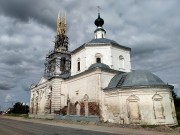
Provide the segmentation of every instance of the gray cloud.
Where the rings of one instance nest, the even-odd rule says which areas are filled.
[[[38,1],[34,0],[28,1],[30,0],[18,0],[14,1],[8,0],[5,1],[1,0],[0,3],[0,10],[2,14],[7,16],[15,18],[18,21],[28,22],[29,20],[29,19],[33,18],[37,21],[42,24],[45,24],[49,26],[50,27],[55,29],[56,24],[54,23],[56,18],[57,11],[54,10],[53,5],[55,5],[56,4],[52,1],[53,2],[49,2],[46,0],[40,0]]]
[[[6,82],[0,82],[0,90],[10,90],[16,85],[11,83],[12,84],[10,84]]]

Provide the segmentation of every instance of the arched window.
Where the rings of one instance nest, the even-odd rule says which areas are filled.
[[[80,58],[78,58],[77,61],[77,71],[80,71]]]
[[[98,53],[95,54],[96,63],[102,63],[102,54]]]
[[[121,54],[119,57],[119,65],[120,69],[124,69],[125,67],[125,63],[124,58]]]

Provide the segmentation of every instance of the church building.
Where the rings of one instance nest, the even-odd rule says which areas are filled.
[[[84,44],[72,51],[67,50],[69,45],[68,38],[66,31],[66,20],[65,16],[58,16],[57,23],[57,34],[55,38],[55,45],[53,50],[46,56],[45,65],[45,71],[43,76],[37,84],[30,87],[31,92],[30,103],[30,112],[29,116],[35,118],[55,118],[63,116],[66,118],[76,117],[77,118],[97,118],[102,121],[123,124],[161,125],[176,125],[177,123],[176,114],[172,94],[173,86],[167,85],[158,77],[148,71],[140,70],[131,70],[131,60],[130,58],[131,48],[121,45],[115,41],[106,38],[106,32],[103,27],[104,21],[98,12],[98,17],[95,21],[96,29],[94,32],[94,39]]]

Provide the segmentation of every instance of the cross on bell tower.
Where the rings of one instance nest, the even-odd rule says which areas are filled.
[[[57,23],[57,35],[55,37],[55,42],[54,50],[49,53],[46,57],[45,66],[45,70],[44,75],[48,77],[58,76],[63,78],[67,78],[70,74],[71,56],[69,51],[68,50],[68,44],[69,46],[68,38],[66,34],[66,17],[67,16],[58,14]]]

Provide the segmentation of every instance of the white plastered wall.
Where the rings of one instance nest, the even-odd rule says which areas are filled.
[[[31,89],[30,105],[30,109],[32,109],[32,108],[31,104],[32,105],[31,101],[32,103],[32,98],[34,98],[34,110],[33,108],[34,112],[32,113],[36,114],[36,108],[37,110],[36,103],[37,103],[36,100],[37,98],[38,104],[38,110],[37,114],[45,114],[45,107],[47,99],[47,95],[50,91],[49,87],[51,84],[51,82],[49,81],[45,81],[47,82],[40,83],[36,86],[32,88]]]
[[[101,54],[102,55],[101,62],[110,66],[111,64],[112,66],[111,53],[110,46],[88,46],[86,47],[82,50],[72,55],[71,60],[71,74],[72,76],[80,73],[88,69],[92,64],[96,63],[96,59],[95,55],[97,54]],[[80,59],[80,71],[77,70],[77,61],[79,57]]]
[[[166,124],[173,125],[177,124],[177,119],[172,114],[174,110],[174,109],[171,105],[171,100],[172,96],[171,95],[170,90],[165,88],[163,89],[152,88],[152,89],[127,90],[121,91],[116,90],[110,91],[105,91],[103,114],[103,120],[115,123],[128,124],[132,123],[128,113],[128,98],[132,96],[137,97],[137,99],[133,100],[138,102],[139,110],[139,114],[140,118],[139,121],[135,121],[138,122],[133,124],[151,125],[155,125]],[[164,118],[158,119],[155,115],[154,105],[153,100],[153,96],[157,94],[161,96],[162,97],[162,101],[157,101],[162,103],[162,110]]]
[[[102,55],[101,62],[107,65],[111,68],[117,70],[126,72],[130,72],[131,71],[130,56],[130,51],[119,48],[114,47],[110,45],[105,45],[99,46],[93,45],[95,46],[87,46],[78,52],[74,54],[72,54],[71,61],[71,74],[72,76],[80,73],[88,69],[92,64],[96,63],[96,54],[100,54]],[[123,69],[121,68],[120,67],[120,63],[119,56],[123,56],[124,57],[125,65]],[[80,71],[77,70],[77,65],[78,57],[80,60]]]
[[[112,52],[111,51],[112,55],[112,68],[116,70],[127,72],[130,72],[131,70],[130,54],[130,51],[129,50],[121,49],[117,48],[112,46],[111,50]],[[122,68],[120,64],[121,64],[120,61],[119,57],[122,56],[124,59],[124,68]]]
[[[59,78],[54,78],[51,80],[49,80],[45,82],[39,84],[35,87],[31,89],[30,106],[30,108],[32,108],[31,104],[31,100],[33,97],[34,94],[34,103],[37,103],[35,101],[37,98],[38,102],[38,110],[37,114],[42,114],[49,113],[49,110],[47,113],[45,108],[47,107],[48,97],[49,93],[51,93],[51,103],[52,101],[51,108],[51,112],[53,115],[54,111],[58,111],[60,110],[61,98],[61,85],[63,80]],[[36,105],[36,104],[34,106],[34,113],[35,115]],[[52,92],[51,90],[52,87]]]
[[[71,55],[71,76],[78,74],[86,70],[86,49],[85,48],[80,51],[76,53]],[[78,69],[77,64],[79,58],[80,60],[80,71],[76,70]]]
[[[89,102],[96,102],[99,104],[101,104],[102,96],[102,88],[104,88],[108,86],[109,82],[111,79],[115,74],[116,73],[110,73],[101,71],[98,67],[95,71],[89,73],[67,80],[62,83],[62,88],[61,94],[65,95],[66,98],[67,99],[68,95],[70,100],[73,103],[77,102],[76,101],[80,102],[83,101],[84,95],[87,94],[89,98]],[[65,102],[63,103],[61,103],[62,107],[67,105],[67,100],[65,100]]]
[[[86,74],[78,77],[72,78],[74,79],[66,80],[62,85],[62,94],[64,94],[66,98],[66,100],[68,96],[70,100],[70,102],[74,103],[78,101],[78,102],[82,102],[85,94],[87,94],[89,98],[89,101],[93,102],[97,102],[98,100],[99,83],[98,82],[98,73],[96,72],[91,72],[93,73]],[[63,106],[64,103],[64,106],[68,104],[65,102],[60,104]]]

